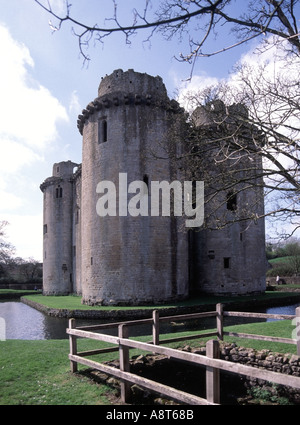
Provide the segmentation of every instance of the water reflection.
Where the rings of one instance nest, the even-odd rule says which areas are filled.
[[[30,340],[43,339],[61,339],[66,337],[67,319],[61,319],[48,316],[20,302],[12,301],[0,302],[0,317],[4,318],[6,326],[6,339],[26,339]]]
[[[52,339],[67,339],[66,330],[68,326],[68,319],[52,317],[36,310],[18,301],[6,301],[0,303],[0,318],[5,319],[6,329],[6,339],[21,339],[25,340]],[[181,332],[187,330],[196,330],[211,329],[215,328],[216,322],[214,318],[209,318],[198,320],[189,320],[184,323],[175,322],[173,323],[161,323],[160,328],[160,333],[166,333]],[[272,314],[283,314],[294,315],[296,307],[300,306],[300,302],[296,304],[269,308],[252,309],[248,310]],[[151,335],[151,325],[143,325],[136,327],[130,327],[130,336],[145,335]],[[225,322],[225,326],[241,323],[246,323],[247,319],[235,318],[226,318]],[[98,320],[94,321],[90,320],[76,320],[77,326],[81,326],[102,323]],[[117,336],[117,329],[111,329],[106,332]],[[255,321],[265,321],[265,319],[258,319]],[[248,318],[248,322],[253,320]],[[269,321],[274,319],[267,319]]]

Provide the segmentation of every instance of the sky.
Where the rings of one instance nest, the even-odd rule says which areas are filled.
[[[123,35],[114,35],[105,39],[103,44],[91,42],[88,51],[91,58],[87,66],[79,52],[77,39],[72,32],[70,25],[65,25],[58,31],[53,32],[49,25],[50,16],[32,0],[0,0],[0,41],[1,49],[0,90],[0,220],[9,221],[6,231],[8,240],[16,247],[16,256],[26,258],[32,257],[41,262],[42,253],[43,196],[39,186],[48,177],[52,175],[53,163],[70,160],[76,163],[81,163],[82,138],[77,129],[77,117],[90,101],[96,98],[101,77],[111,73],[116,69],[132,69],[155,76],[160,75],[163,79],[170,97],[175,97],[177,92],[191,86],[200,87],[217,83],[221,79],[226,79],[236,63],[255,47],[251,43],[214,57],[199,59],[195,66],[191,83],[184,82],[190,75],[191,67],[175,59],[173,55],[179,55],[187,46],[176,39],[168,41],[157,35],[151,39],[151,43],[145,41],[149,33],[139,33],[128,46]],[[72,12],[74,16],[93,25],[97,22],[104,23],[104,18],[112,13],[112,0],[72,0]],[[120,4],[127,7],[121,10],[120,16],[125,21],[137,0],[129,0]],[[58,12],[63,6],[63,0],[51,0]]]

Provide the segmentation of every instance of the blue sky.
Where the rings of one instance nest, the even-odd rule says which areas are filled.
[[[26,258],[31,257],[42,260],[42,193],[38,187],[47,177],[51,176],[53,163],[68,160],[80,163],[82,138],[77,129],[77,116],[86,105],[97,96],[98,86],[102,77],[116,69],[132,69],[152,75],[160,75],[163,79],[170,97],[174,97],[176,89],[185,85],[181,82],[189,77],[191,67],[172,58],[185,49],[186,45],[175,39],[169,42],[157,35],[151,39],[151,45],[143,42],[149,33],[144,32],[133,38],[131,45],[127,46],[123,35],[115,35],[105,40],[104,45],[90,43],[89,52],[92,60],[86,67],[79,53],[77,41],[68,25],[53,34],[48,23],[50,16],[32,0],[0,0],[0,35],[2,55],[0,74],[0,220],[8,220],[7,237],[17,248],[16,255]],[[201,85],[210,84],[227,77],[233,65],[254,46],[250,44],[214,57],[199,59],[194,69],[192,84]],[[112,0],[72,0],[74,16],[93,24],[104,21],[104,17],[112,11]],[[141,0],[127,0],[126,5],[130,11]],[[124,8],[121,15],[124,20],[128,17]],[[60,8],[61,0],[56,0],[52,2]]]

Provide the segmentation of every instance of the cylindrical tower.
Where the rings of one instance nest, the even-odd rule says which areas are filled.
[[[81,219],[82,241],[82,288],[83,302],[90,304],[141,304],[155,302],[164,302],[186,297],[188,293],[188,274],[187,241],[185,232],[178,232],[178,218],[173,216],[151,216],[150,206],[151,200],[151,181],[166,181],[170,183],[177,178],[177,173],[165,148],[174,143],[175,132],[168,141],[167,136],[183,113],[177,103],[169,100],[161,78],[135,72],[116,70],[110,75],[103,78],[100,84],[97,98],[91,102],[79,117],[78,126],[83,136],[82,181],[82,212]],[[116,190],[115,215],[99,216],[97,212],[97,203],[102,195],[97,192],[98,184],[104,181],[112,182]],[[149,193],[147,211],[135,216],[129,212],[127,207],[135,192],[129,193],[131,182],[143,182],[144,191]]]
[[[46,179],[40,187],[44,195],[44,201],[43,206],[44,210],[43,227],[43,232],[44,236],[43,241],[43,295],[63,295],[71,293],[73,289],[73,276],[72,269],[73,265],[72,260],[73,256],[72,247],[73,201],[73,169],[78,165],[70,161],[54,164],[52,177]]]

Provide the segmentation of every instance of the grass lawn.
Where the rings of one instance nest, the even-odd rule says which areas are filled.
[[[9,340],[5,341],[0,341],[0,374],[1,378],[0,383],[0,405],[98,405],[110,404],[109,397],[111,389],[103,385],[100,386],[93,383],[83,375],[77,374],[75,375],[70,372],[68,356],[69,344],[68,340],[44,340],[36,341]]]
[[[267,291],[264,294],[255,296],[252,295],[235,297],[225,296],[217,297],[219,296],[211,296],[205,295],[179,302],[160,305],[138,306],[93,306],[89,306],[81,303],[81,297],[76,295],[60,296],[43,296],[42,294],[26,295],[26,298],[47,307],[57,309],[80,310],[120,310],[143,309],[157,309],[170,307],[187,306],[222,303],[231,302],[246,302],[254,298],[257,300],[271,300],[273,299],[294,296],[296,297],[300,295],[295,293]]]
[[[287,256],[283,257],[279,257],[268,260],[271,264],[283,264],[289,261],[294,257],[291,256]]]
[[[71,374],[68,357],[69,347],[69,340],[42,340],[38,341],[8,340],[0,342],[0,405],[105,405],[113,403],[111,398],[113,391],[110,387],[93,382],[82,373]],[[289,320],[268,322],[225,327],[226,330],[286,337],[291,338],[291,334],[294,328]],[[296,353],[296,345],[278,344],[252,340],[229,337],[225,337],[225,342],[233,341],[241,346],[259,349],[263,348],[282,353]],[[104,343],[90,340],[78,339],[78,351],[108,346]],[[167,344],[175,349],[181,345],[201,346],[210,338],[194,340],[177,343]],[[93,356],[94,360],[101,361],[112,360],[118,357],[118,353],[107,353],[100,356]],[[138,350],[131,350],[130,356],[139,354]],[[147,341],[150,337],[138,337],[139,340]],[[86,367],[79,365],[79,371],[83,371]],[[174,337],[175,333],[164,337]],[[186,332],[187,335],[191,335],[195,332]]]

